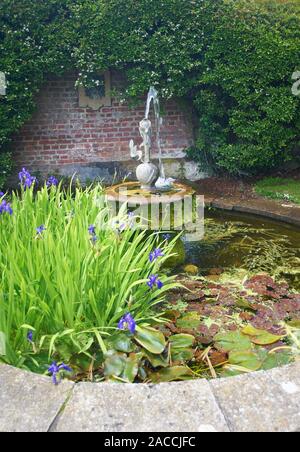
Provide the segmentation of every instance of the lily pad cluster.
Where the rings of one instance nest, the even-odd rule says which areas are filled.
[[[105,342],[107,350],[98,364],[92,371],[92,379],[98,381],[102,380],[127,383],[152,381],[153,382],[181,380],[192,377],[193,373],[190,368],[182,364],[191,360],[193,356],[193,352],[194,336],[186,334],[177,334],[167,338],[163,332],[146,324],[137,327],[133,335],[130,331],[122,332],[118,331]],[[87,372],[83,372],[78,368],[79,371],[76,377],[77,380],[88,379],[91,375],[91,369]]]
[[[77,373],[75,379],[82,380],[124,382],[150,382],[154,383],[223,376],[232,376],[237,374],[269,369],[290,363],[300,352],[299,341],[300,313],[300,295],[291,291],[285,282],[277,283],[267,275],[256,275],[243,282],[243,286],[234,284],[218,284],[204,278],[197,280],[178,277],[178,286],[168,292],[167,310],[164,315],[165,320],[159,323],[137,325],[133,331],[118,331],[104,341],[107,352],[96,358],[92,366],[88,362],[85,370],[77,364]],[[289,329],[297,332],[294,336],[299,348],[292,344]],[[72,366],[76,370],[76,362]]]
[[[212,282],[204,278],[197,280],[180,278],[185,288],[173,290],[169,300],[169,305],[173,303],[174,310],[169,311],[170,321],[167,326],[172,334],[189,334],[194,335],[193,357],[189,364],[192,370],[199,376],[214,376],[221,375],[225,376],[262,369],[268,369],[291,362],[295,357],[295,350],[290,345],[290,339],[287,333],[287,326],[295,327],[300,326],[300,295],[290,290],[288,284],[284,282],[279,283],[266,274],[252,276],[240,285],[230,283],[224,284]],[[178,311],[177,306],[185,306]]]

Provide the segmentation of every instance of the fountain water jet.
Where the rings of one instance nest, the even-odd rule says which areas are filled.
[[[143,140],[139,151],[132,139],[129,143],[131,157],[143,162],[137,167],[136,173],[138,181],[141,183],[141,189],[150,190],[154,188],[163,191],[171,189],[173,186],[174,179],[170,178],[166,179],[162,157],[162,153],[160,135],[160,131],[162,123],[162,119],[160,115],[160,104],[157,90],[153,87],[151,87],[148,94],[145,113],[145,118],[140,123],[140,134]],[[149,118],[150,110],[152,102],[154,107],[154,111],[156,135],[156,140],[159,158],[159,165],[158,169],[151,161],[152,133],[152,124]],[[144,150],[144,160],[143,158],[143,154],[142,147]]]

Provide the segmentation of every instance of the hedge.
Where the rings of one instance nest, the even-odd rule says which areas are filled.
[[[50,73],[60,75],[70,70],[78,71],[78,84],[94,85],[95,73],[110,67],[125,71],[128,79],[127,91],[119,94],[125,98],[135,98],[145,92],[151,84],[157,86],[165,99],[174,96],[187,98],[199,118],[196,145],[189,153],[198,161],[204,160],[217,169],[237,174],[262,172],[279,165],[292,157],[293,150],[299,146],[299,112],[300,98],[292,94],[292,73],[300,67],[300,6],[298,1],[174,0],[50,0],[44,2],[29,0],[2,0],[0,8],[0,70],[6,72],[9,81],[7,98],[0,101],[0,175],[3,170],[3,155],[9,151],[11,137],[30,117],[35,107],[35,97]]]

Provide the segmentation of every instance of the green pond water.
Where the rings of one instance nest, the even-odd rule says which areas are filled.
[[[209,275],[213,269],[221,269],[227,274],[238,275],[242,277],[248,273],[266,272],[273,276],[286,279],[294,289],[300,290],[300,229],[284,223],[267,220],[260,217],[236,214],[231,212],[211,210],[207,210],[205,217],[205,238],[199,242],[185,242],[186,263],[198,266],[202,275]]]

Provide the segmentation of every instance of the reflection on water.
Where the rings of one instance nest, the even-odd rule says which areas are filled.
[[[205,239],[200,242],[186,242],[187,263],[195,264],[199,267],[202,274],[209,274],[212,269],[221,268],[226,272],[241,268],[249,272],[259,272],[263,271],[277,277],[285,277],[295,289],[300,289],[300,229],[292,226],[251,216],[242,216],[231,212],[215,211],[206,211]]]

